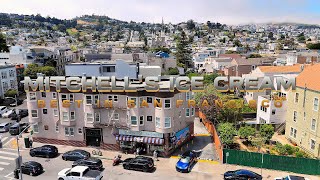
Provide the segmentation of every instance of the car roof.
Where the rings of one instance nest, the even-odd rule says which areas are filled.
[[[41,147],[43,147],[56,148],[55,146],[51,145],[44,145]]]
[[[5,106],[0,106],[0,109],[4,107],[7,107]]]
[[[249,170],[241,169],[240,169],[233,172],[238,173],[249,175],[260,175],[256,173]]]
[[[16,123],[10,127],[17,127],[21,125],[19,123]]]
[[[84,171],[89,167],[86,166],[76,166],[70,170],[73,172],[80,172],[80,173]]]
[[[25,165],[33,165],[31,166],[41,165],[41,164],[35,161],[29,161],[22,163]]]
[[[4,126],[10,123],[8,122],[4,122],[0,124],[0,126]]]
[[[290,179],[291,180],[305,180],[305,178],[300,176],[289,175]]]

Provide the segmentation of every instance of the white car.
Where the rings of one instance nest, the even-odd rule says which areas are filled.
[[[2,114],[3,119],[4,118],[8,118],[9,116],[10,115],[15,112],[13,111],[15,110],[9,109],[8,110],[8,111]]]
[[[299,176],[289,175],[285,177],[278,177],[273,180],[310,180],[310,179]]]
[[[0,114],[2,117],[2,113],[3,114],[9,110],[6,106],[0,106]]]
[[[101,180],[102,178],[103,177],[101,172],[97,170],[90,170],[89,167],[85,166],[76,166],[72,168],[68,168],[61,170],[58,174],[58,180],[75,180],[73,179],[82,180]]]

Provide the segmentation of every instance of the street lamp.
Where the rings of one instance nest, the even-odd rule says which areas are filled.
[[[22,172],[21,168],[22,162],[22,158],[20,154],[19,142],[19,138],[22,134],[23,133],[32,126],[37,124],[39,123],[33,123],[35,124],[30,124],[20,132],[19,130],[20,133],[16,136],[17,148],[19,168],[20,169],[19,172],[19,179],[22,180]],[[19,129],[20,131],[20,127],[19,125]]]

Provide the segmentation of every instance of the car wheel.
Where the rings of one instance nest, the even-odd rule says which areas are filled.
[[[188,167],[187,172],[189,173],[191,171],[190,167]]]
[[[66,157],[62,157],[63,160],[67,161],[67,158]]]
[[[148,172],[148,169],[147,168],[143,168],[143,172]]]
[[[63,178],[59,178],[58,180],[65,180]]]
[[[129,165],[125,165],[124,168],[125,169],[130,170],[130,166]]]
[[[34,157],[35,155],[34,151],[33,153],[32,151],[30,154],[31,157]]]

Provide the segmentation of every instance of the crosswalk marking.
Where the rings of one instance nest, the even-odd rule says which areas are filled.
[[[17,152],[17,149],[11,148],[0,148],[0,149],[12,151]],[[19,151],[24,151],[28,149],[20,148],[19,147]]]
[[[0,165],[5,165],[6,166],[10,164],[11,163],[4,162],[0,162]]]
[[[0,159],[11,160],[12,160],[12,161],[16,159],[14,158],[2,156],[0,156]]]
[[[4,170],[2,169],[5,169],[0,167],[0,171]]]
[[[17,153],[15,153],[3,151],[0,150],[0,154],[5,154],[14,156],[18,156]]]
[[[14,138],[11,138],[10,140],[6,142],[3,146],[5,146],[13,141],[11,140],[14,140]]]
[[[9,137],[5,137],[0,140],[3,142]]]

